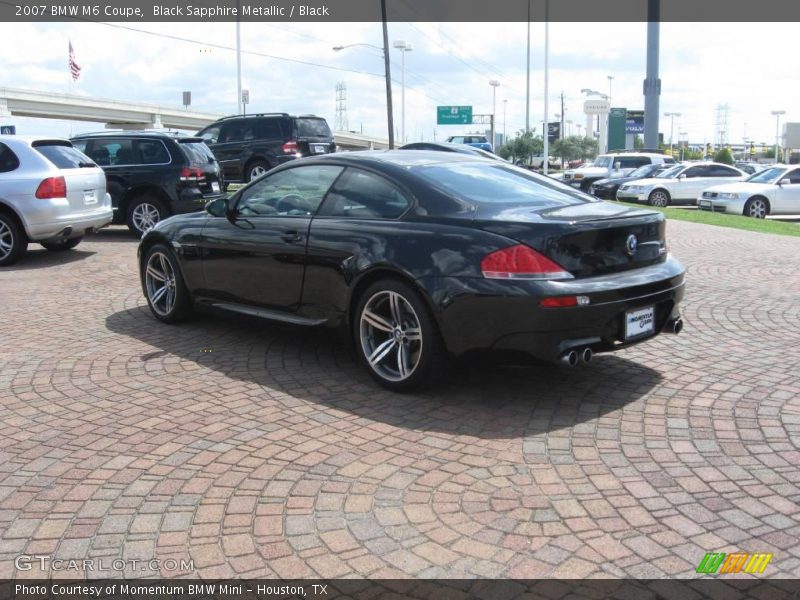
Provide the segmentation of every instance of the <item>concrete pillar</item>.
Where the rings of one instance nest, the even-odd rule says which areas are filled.
[[[645,98],[644,135],[644,147],[654,149],[658,147],[659,119],[659,104],[661,89],[661,83],[659,75],[660,0],[648,0],[647,56],[647,75],[644,81],[643,90]]]

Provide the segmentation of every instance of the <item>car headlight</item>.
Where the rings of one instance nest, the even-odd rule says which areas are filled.
[[[739,198],[739,194],[737,193],[719,193],[718,196],[719,199],[737,199]]]
[[[627,187],[627,191],[638,193],[642,191],[643,187],[644,186],[635,185],[631,185]]]

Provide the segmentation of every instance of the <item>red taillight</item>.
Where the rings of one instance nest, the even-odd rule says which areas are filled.
[[[62,176],[58,177],[51,177],[43,180],[39,185],[35,193],[36,198],[42,199],[65,198],[67,193],[65,178]]]
[[[481,269],[484,277],[495,279],[559,279],[572,278],[571,274],[550,259],[523,244],[519,244],[490,253],[481,262]]]
[[[290,140],[282,145],[282,151],[286,154],[295,154],[299,152],[299,148],[297,142],[294,140]]]
[[[184,167],[181,172],[180,177],[180,181],[196,182],[201,181],[205,179],[205,173],[201,168],[197,167]]]

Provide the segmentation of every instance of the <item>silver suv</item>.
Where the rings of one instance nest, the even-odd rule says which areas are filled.
[[[0,136],[0,266],[12,265],[23,255],[29,242],[38,242],[50,251],[68,250],[77,246],[87,232],[109,224],[113,215],[104,173],[90,158],[73,147],[68,140],[11,136]]]
[[[644,152],[619,152],[599,155],[591,166],[564,171],[563,182],[582,190],[588,192],[592,183],[601,179],[623,177],[641,166],[653,164],[675,164],[674,158],[663,154]]]

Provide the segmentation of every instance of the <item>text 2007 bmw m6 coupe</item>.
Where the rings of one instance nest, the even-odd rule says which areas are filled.
[[[349,328],[360,357],[373,377],[385,387],[401,391],[421,388],[435,377],[446,359],[485,349],[517,350],[544,360],[560,360],[571,365],[590,360],[593,352],[612,351],[683,327],[678,308],[684,289],[684,267],[667,252],[663,214],[599,201],[552,180],[503,163],[451,153],[396,151],[334,154],[294,161],[277,168],[227,198],[210,203],[205,212],[176,216],[160,222],[143,237],[139,250],[142,287],[154,316],[164,322],[177,322],[196,307],[208,306],[303,325],[345,326]]]

